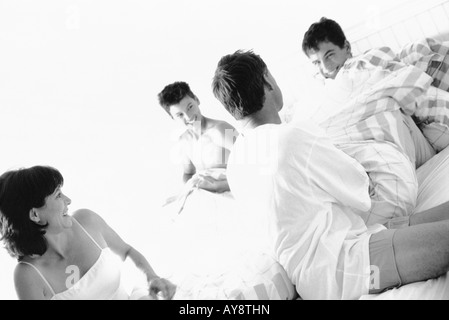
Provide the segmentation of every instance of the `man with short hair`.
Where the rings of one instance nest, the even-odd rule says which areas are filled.
[[[311,26],[304,36],[302,47],[303,51],[308,57],[312,63],[319,71],[322,76],[327,79],[335,79],[339,71],[348,59],[352,57],[352,53],[351,46],[339,24],[332,20],[323,17],[319,22],[311,25]]]

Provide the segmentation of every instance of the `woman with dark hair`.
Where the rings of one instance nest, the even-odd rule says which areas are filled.
[[[19,299],[33,300],[37,299],[56,300],[85,300],[130,299],[129,295],[121,283],[120,259],[130,258],[147,277],[150,292],[140,299],[156,298],[158,293],[171,300],[175,292],[175,286],[168,281],[157,276],[146,259],[135,249],[123,241],[117,233],[109,227],[103,219],[89,209],[77,210],[72,216],[67,213],[71,201],[61,190],[64,181],[60,171],[50,167],[37,166],[27,169],[9,171],[0,176],[0,227],[1,239],[10,255],[19,260],[14,275],[15,286]]]

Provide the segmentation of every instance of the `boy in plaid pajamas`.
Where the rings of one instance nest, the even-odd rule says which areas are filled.
[[[370,193],[372,204],[370,211],[360,213],[366,224],[371,225],[377,223],[384,224],[392,228],[402,227],[408,225],[409,216],[414,213],[416,203],[418,186],[415,169],[432,157],[435,153],[422,134],[410,116],[405,116],[400,109],[377,114],[365,123],[375,127],[379,124],[385,132],[377,136],[360,135],[360,137],[348,136],[346,141],[339,141],[329,134],[337,147],[361,163],[370,178]],[[302,46],[304,52],[326,80],[327,85],[333,85],[329,80],[335,80],[347,62],[351,61],[353,57],[351,47],[341,27],[333,20],[322,18],[319,22],[312,25],[305,35]],[[370,57],[369,63],[376,65],[383,60],[383,54],[388,56],[388,52],[378,51]],[[324,111],[319,119],[314,119],[323,127],[328,130],[326,122],[329,118],[329,113]],[[387,117],[393,125],[382,125],[383,117]],[[347,130],[346,124],[342,124],[340,130]],[[388,139],[388,135],[396,138]],[[370,128],[374,131],[378,128]],[[424,83],[428,80],[424,78]]]

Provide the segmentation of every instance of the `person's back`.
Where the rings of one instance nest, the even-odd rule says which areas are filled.
[[[228,178],[237,200],[245,206],[245,212],[254,215],[255,226],[266,229],[272,249],[294,283],[302,299],[353,299],[369,292],[369,259],[367,249],[370,233],[384,229],[379,225],[371,227],[369,233],[361,218],[353,212],[369,209],[368,179],[361,165],[347,155],[335,148],[318,127],[306,123],[284,125],[267,125],[256,128],[237,140],[229,161]],[[267,138],[272,149],[270,153],[258,153],[258,157],[254,158],[243,156]]]
[[[213,86],[215,95],[243,127],[229,159],[228,172],[229,182],[236,200],[254,220],[254,228],[260,228],[275,256],[285,269],[303,299],[352,299],[369,292],[369,250],[364,250],[370,240],[366,226],[360,217],[352,213],[351,210],[368,210],[370,203],[368,192],[368,179],[360,164],[336,148],[322,135],[320,128],[305,124],[300,127],[282,124],[278,114],[283,104],[281,91],[260,57],[251,52],[240,52],[222,58],[217,69]],[[246,83],[252,83],[255,88],[247,88]],[[375,230],[383,230],[382,226],[376,225]],[[229,83],[235,87],[228,91]]]

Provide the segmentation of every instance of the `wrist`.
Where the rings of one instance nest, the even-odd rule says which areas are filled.
[[[153,280],[159,279],[161,278],[157,275],[153,273],[149,274],[147,274],[147,281],[149,282]]]
[[[160,280],[158,279],[162,279],[158,277],[154,277],[150,279],[149,279],[147,283],[148,285],[148,289],[151,290],[151,288],[154,282]]]
[[[389,229],[400,229],[405,228],[411,226],[413,222],[410,216],[406,216],[404,217],[399,217],[391,219],[386,223],[386,227]]]

